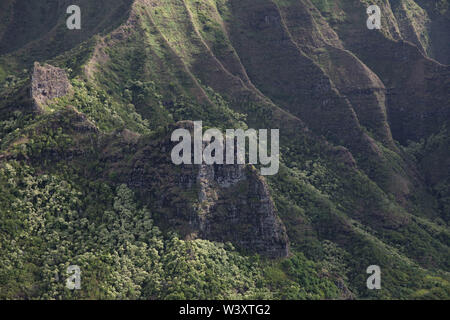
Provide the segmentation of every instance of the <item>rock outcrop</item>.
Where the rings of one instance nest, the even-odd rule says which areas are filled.
[[[103,162],[112,163],[111,172],[115,172],[121,183],[125,183],[136,192],[147,206],[151,208],[157,223],[164,229],[175,230],[186,239],[202,238],[214,241],[231,242],[241,249],[274,258],[287,256],[289,252],[289,244],[286,230],[279,217],[266,182],[254,167],[246,165],[185,165],[175,166],[171,160],[171,151],[176,143],[170,142],[170,135],[158,141],[141,138],[134,149],[138,150],[131,159],[126,156],[105,153]],[[181,127],[189,130],[193,128],[193,122],[183,121],[170,128],[169,132]],[[123,157],[123,161],[117,157]]]
[[[31,82],[31,95],[34,102],[34,107],[37,112],[42,112],[45,105],[53,99],[65,96],[71,92],[72,88],[66,73],[64,70],[47,64],[41,66],[37,61],[34,65],[34,69]]]
[[[199,199],[200,207],[197,212],[199,216],[199,234],[203,237],[217,241],[230,241],[243,248],[273,257],[283,257],[288,255],[289,249],[287,236],[284,226],[279,218],[266,183],[262,177],[258,175],[255,169],[249,166],[235,165],[202,165],[199,169],[197,182],[200,186]]]

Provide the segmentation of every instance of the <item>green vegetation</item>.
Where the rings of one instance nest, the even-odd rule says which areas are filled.
[[[74,79],[72,83],[74,90],[73,96],[61,98],[54,104],[50,105],[51,111],[57,110],[69,105],[77,106],[77,109],[88,116],[91,121],[101,130],[108,131],[124,128],[126,127],[139,133],[149,133],[148,120],[142,119],[141,115],[137,113],[133,104],[121,104],[114,101],[109,96],[104,90],[98,89],[94,86],[79,79]]]
[[[175,235],[164,236],[154,224],[149,211],[136,205],[132,191],[123,185],[114,190],[104,184],[85,182],[85,185],[51,175],[38,175],[29,167],[16,161],[4,165],[0,170],[0,182],[5,188],[0,200],[2,206],[1,235],[0,298],[55,299],[93,298],[114,299],[245,299],[282,297],[287,298],[305,298],[312,299],[337,297],[337,288],[328,280],[318,278],[317,266],[300,255],[262,271],[264,263],[253,257],[244,257],[238,254],[231,244],[214,243],[205,240],[183,241]],[[65,288],[66,268],[70,265],[78,265],[82,270],[83,290],[73,292]],[[274,277],[273,272],[286,273],[282,283]],[[101,206],[95,199],[103,199]]]

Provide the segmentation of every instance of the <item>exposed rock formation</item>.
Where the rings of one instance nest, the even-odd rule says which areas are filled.
[[[31,90],[31,94],[36,111],[41,112],[43,111],[43,107],[50,101],[55,98],[63,97],[71,92],[72,87],[64,70],[47,64],[41,66],[37,61],[34,65],[34,70],[32,75]]]
[[[279,219],[267,185],[263,178],[257,174],[255,169],[249,166],[231,165],[216,165],[212,166],[202,165],[199,170],[197,181],[201,188],[199,195],[200,208],[198,212],[200,220],[199,228],[201,236],[215,241],[231,241],[241,247],[273,257],[282,257],[287,255],[289,250],[286,232],[283,224]]]
[[[289,245],[285,228],[279,217],[266,183],[254,167],[241,165],[182,165],[174,167],[170,155],[174,144],[170,140],[170,136],[166,136],[163,140],[156,142],[141,138],[139,150],[130,160],[125,157],[123,161],[114,156],[106,153],[103,161],[112,163],[119,177],[125,177],[127,185],[135,190],[154,213],[154,218],[163,228],[176,230],[185,238],[200,238],[224,242],[230,241],[239,248],[271,257],[283,257],[289,254]],[[193,129],[193,123],[185,120],[169,130],[170,132],[179,127]],[[152,197],[157,189],[159,195],[156,199]]]

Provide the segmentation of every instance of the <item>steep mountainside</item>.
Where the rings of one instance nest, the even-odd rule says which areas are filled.
[[[80,1],[82,30],[66,29],[68,0],[7,0],[0,2],[0,294],[0,298],[245,299],[265,298],[270,299],[448,299],[450,295],[450,65],[450,9],[448,0],[148,0]],[[259,165],[174,165],[171,159],[172,131],[181,128],[193,130],[193,121],[202,121],[205,129],[280,129],[280,171],[274,176],[261,176]],[[81,290],[71,291],[64,286],[68,265],[79,265],[83,274]],[[366,269],[372,264],[382,267],[382,290],[368,290]],[[368,5],[377,4],[382,10],[381,30],[369,30],[366,25]]]

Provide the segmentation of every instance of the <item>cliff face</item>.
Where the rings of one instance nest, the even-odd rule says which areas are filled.
[[[138,153],[125,162],[113,157],[107,157],[101,161],[109,162],[112,170],[119,174],[119,180],[133,189],[154,212],[154,217],[164,228],[178,231],[184,238],[191,239],[199,238],[223,242],[230,242],[244,250],[273,258],[286,257],[289,252],[289,244],[285,228],[279,217],[266,182],[259,174],[256,169],[249,166],[239,165],[182,165],[174,167],[170,157],[170,152],[175,145],[170,140],[170,135],[155,141],[143,139],[138,143]],[[193,123],[184,122],[172,128],[186,127],[193,128]]]
[[[212,166],[203,165],[199,169],[196,183],[200,185],[199,197],[198,224],[199,234],[211,240],[224,242],[230,241],[242,248],[275,258],[288,256],[289,246],[285,228],[280,219],[270,194],[268,186],[262,177],[257,174],[255,169],[238,165]]]

